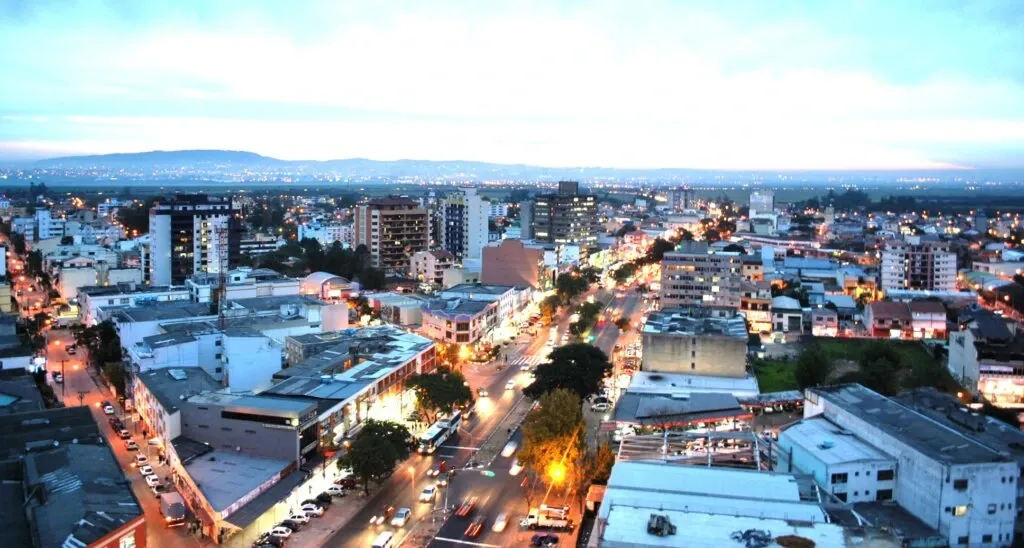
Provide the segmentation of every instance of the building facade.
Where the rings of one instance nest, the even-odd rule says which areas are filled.
[[[748,335],[746,321],[735,309],[726,307],[698,307],[667,309],[650,313],[642,331],[642,371],[724,377],[735,377],[742,378],[747,376],[746,360]]]
[[[665,253],[662,262],[661,289],[660,294],[662,306],[666,308],[697,305],[739,307],[741,303],[741,259],[738,255],[718,254],[711,252],[707,244],[702,242],[685,242],[674,251]]]
[[[597,245],[597,198],[593,195],[580,193],[578,181],[560,181],[557,193],[537,196],[533,203],[533,238],[540,242],[564,244],[577,244],[585,250]]]
[[[237,262],[240,255],[241,227],[238,210],[233,204],[230,197],[217,197],[198,194],[194,195],[177,195],[173,201],[156,203],[150,210],[150,235],[149,281],[154,285],[182,284],[188,277],[197,272],[219,273],[228,269]]]
[[[467,188],[446,197],[440,205],[441,239],[441,247],[453,254],[459,262],[465,259],[479,259],[482,249],[488,241],[488,222],[489,204],[477,192],[477,188]]]
[[[955,253],[951,251],[949,243],[938,241],[923,241],[918,237],[908,237],[903,241],[889,242],[882,251],[880,279],[882,291],[909,289],[939,291],[956,291],[957,258]]]
[[[413,254],[411,260],[411,275],[416,279],[420,281],[438,286],[443,285],[443,280],[445,271],[454,266],[456,258],[454,254],[447,250],[432,250],[430,251],[419,251]]]
[[[360,204],[355,209],[354,235],[353,244],[357,247],[365,244],[369,250],[373,266],[381,269],[390,274],[405,274],[409,271],[411,258],[414,253],[427,250],[430,239],[430,225],[428,212],[416,202],[407,198],[397,197],[389,197],[372,200],[366,204]]]

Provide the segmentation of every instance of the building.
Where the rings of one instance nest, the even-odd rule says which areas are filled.
[[[773,215],[775,211],[774,191],[768,190],[758,190],[751,193],[749,197],[749,217],[752,218],[756,216]]]
[[[988,311],[982,310],[971,313],[960,320],[956,329],[949,333],[949,351],[947,364],[951,374],[966,388],[975,395],[979,393],[997,405],[1016,406],[1024,402],[1024,333],[1019,331],[1015,322],[1006,320]]]
[[[597,196],[579,193],[579,183],[574,181],[560,181],[558,187],[558,192],[554,194],[538,195],[533,202],[532,213],[533,217],[532,232],[533,239],[539,242],[562,244],[577,244],[585,251],[597,245]]]
[[[50,209],[43,208],[35,210],[36,232],[37,240],[46,240],[56,238],[61,238],[65,235],[66,220],[63,218],[53,218]]]
[[[496,302],[476,301],[457,298],[450,299],[433,299],[422,306],[422,332],[436,341],[457,344],[474,344],[479,342],[499,324],[498,307]]]
[[[368,305],[377,311],[381,320],[392,324],[410,328],[418,328],[422,323],[422,308],[429,301],[417,295],[386,292],[379,293],[368,293],[364,295],[367,300]]]
[[[241,267],[224,273],[224,299],[231,300],[277,296],[300,295],[302,280],[286,277],[272,269],[262,268]],[[201,303],[217,301],[219,297],[217,293],[221,282],[221,274],[201,272],[194,274],[185,281],[190,300]]]
[[[956,291],[957,260],[956,253],[951,251],[949,242],[926,240],[916,236],[907,236],[904,241],[889,241],[882,252],[880,281],[882,291],[905,289],[944,291]]]
[[[481,251],[488,241],[488,203],[477,192],[477,188],[466,188],[447,196],[440,204],[441,239],[440,244],[442,248],[453,254],[458,261],[469,259],[480,259]]]
[[[825,307],[813,309],[811,315],[812,335],[819,337],[836,337],[838,334],[839,324],[838,311]]]
[[[535,235],[534,232],[534,213],[535,209],[534,202],[528,200],[520,203],[520,240],[533,240]]]
[[[302,281],[300,287],[300,294],[310,296],[328,302],[337,302],[348,299],[355,291],[353,284],[348,280],[342,277],[326,272],[314,272],[305,277]]]
[[[353,247],[353,225],[339,222],[330,222],[314,221],[312,222],[300,224],[298,228],[298,241],[309,238],[318,241],[322,247],[327,248],[331,247],[335,242],[339,243],[344,247]]]
[[[505,203],[495,202],[488,202],[488,216],[494,218],[502,217],[506,217],[508,213],[509,204]]]
[[[669,373],[730,377],[747,377],[746,347],[748,335],[745,318],[734,309],[723,307],[692,307],[668,309],[650,313],[642,331],[642,355],[641,370],[646,372]]]
[[[147,547],[147,526],[142,506],[88,407],[82,406],[0,415],[0,480],[0,512],[4,522],[3,545],[12,547],[143,548]]]
[[[182,435],[182,423],[180,409],[191,396],[210,391],[222,390],[222,385],[200,367],[182,367],[173,369],[157,369],[137,373],[131,376],[131,392],[133,405],[152,434],[162,444],[166,444]]]
[[[113,219],[118,210],[127,204],[122,203],[118,198],[108,198],[103,202],[97,204],[97,215],[105,218]],[[132,205],[130,203],[126,205]]]
[[[946,538],[951,546],[1010,546],[1014,540],[1020,470],[1018,463],[1006,452],[980,443],[970,435],[949,427],[910,407],[876,393],[860,385],[852,384],[807,389],[804,407],[804,419],[824,420],[838,428],[837,432],[853,437],[885,454],[895,463],[892,497],[898,505]],[[818,455],[837,449],[837,441],[819,440],[816,445],[802,444],[803,449]],[[843,477],[829,479],[833,485],[841,485]],[[876,460],[879,465],[875,470],[879,473],[889,470]],[[877,482],[869,485],[879,486],[882,480],[876,477]],[[874,497],[879,498],[877,490],[872,488]],[[888,496],[886,488],[881,496]]]
[[[724,306],[739,308],[741,303],[741,259],[738,255],[712,253],[705,242],[684,242],[674,251],[666,252],[661,263],[662,268],[660,297],[663,308],[698,305],[711,306]]]
[[[778,296],[771,299],[771,306],[774,330],[777,333],[802,333],[804,330],[804,317],[802,308],[800,302],[793,298],[785,296]]]
[[[918,300],[909,302],[912,336],[915,339],[945,339],[947,335],[947,310],[941,301]]]
[[[483,259],[481,267],[481,283],[486,284],[513,286],[525,286],[537,289],[549,288],[551,284],[551,277],[546,274],[544,250],[525,246],[521,240],[503,240],[499,245],[484,247],[483,252]]]
[[[444,272],[455,265],[456,257],[452,252],[445,250],[432,250],[430,251],[418,251],[412,255],[411,262],[411,275],[417,280],[437,286],[443,286]]]
[[[750,282],[743,281],[740,286],[741,290],[740,309],[746,319],[749,332],[767,334],[773,330],[771,306],[772,297],[770,284],[766,281]]]
[[[274,252],[285,244],[285,240],[269,234],[260,233],[256,233],[240,239],[240,254],[248,256],[259,256]]]
[[[439,293],[439,297],[443,299],[461,299],[469,301],[496,302],[498,306],[499,323],[504,322],[510,322],[529,304],[533,291],[523,286],[494,285],[479,283],[468,283],[448,287]]]
[[[163,303],[182,301],[188,301],[190,297],[188,289],[184,286],[154,286],[129,283],[106,286],[80,287],[77,296],[79,307],[81,323],[86,326],[93,326],[101,321],[99,314],[100,308],[111,309],[118,307],[131,307],[150,302]]]
[[[411,256],[418,251],[424,251],[428,249],[430,238],[430,224],[428,212],[416,202],[407,198],[389,197],[372,200],[355,208],[354,235],[353,246],[366,245],[369,250],[373,266],[381,269],[390,274],[409,273]]]
[[[241,226],[238,209],[232,204],[230,197],[218,197],[199,194],[190,195],[180,194],[170,201],[156,203],[150,210],[149,236],[150,240],[149,277],[151,284],[163,286],[174,284],[183,284],[188,277],[197,272],[217,273],[228,270],[237,263],[240,252]]]

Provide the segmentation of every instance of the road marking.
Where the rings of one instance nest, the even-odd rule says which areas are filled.
[[[480,448],[478,447],[474,447],[456,446],[452,446],[444,445],[443,448],[448,449],[470,450],[477,450]]]
[[[467,541],[459,539],[455,539],[440,537],[436,537],[432,540],[441,541],[454,543],[458,544],[474,546],[490,548],[503,548],[499,545],[496,545],[483,543],[479,543]]]

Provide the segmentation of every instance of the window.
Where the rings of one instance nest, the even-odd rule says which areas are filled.
[[[215,372],[218,373],[222,373],[223,368],[221,367],[217,367],[216,369],[215,367]]]
[[[892,489],[884,489],[876,491],[876,501],[885,501],[892,500],[892,496],[893,492]]]
[[[989,515],[993,515],[996,513],[997,509],[997,505],[995,504],[989,504],[987,509]]]
[[[119,539],[118,548],[136,548],[137,545],[135,541],[134,531]]]
[[[218,360],[220,360],[222,358],[222,354],[219,353],[215,355],[215,359]]]
[[[216,340],[215,341],[215,346],[221,346],[222,344],[222,340],[218,339]]]
[[[878,472],[877,477],[878,481],[888,481],[894,479],[894,470],[882,470]]]
[[[956,542],[960,545],[965,545],[969,544],[969,537],[967,536],[962,536],[958,538],[958,542]]]
[[[964,505],[954,507],[954,513],[953,511],[954,516],[959,517],[965,516],[968,511],[968,506]]]
[[[991,543],[993,539],[993,538],[991,534],[986,534],[982,536],[982,539],[983,543]]]
[[[838,499],[843,502],[847,502],[847,494],[845,493],[837,493],[833,495]]]
[[[966,491],[968,488],[968,479],[957,479],[959,480],[954,480],[953,484],[953,488],[958,491]]]
[[[831,480],[832,484],[846,484],[848,481],[848,473],[837,473],[832,475]]]

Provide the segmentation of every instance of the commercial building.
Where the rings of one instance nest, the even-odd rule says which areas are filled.
[[[741,301],[741,259],[738,255],[713,253],[705,242],[684,242],[674,251],[666,252],[662,260],[661,287],[660,295],[663,308],[670,308],[693,305],[740,307]]]
[[[392,324],[410,328],[419,327],[422,323],[422,308],[429,300],[413,294],[404,294],[383,292],[381,293],[368,293],[364,295],[367,300],[368,305],[377,311],[381,320]]]
[[[478,283],[466,283],[448,287],[437,295],[443,299],[460,299],[468,301],[493,302],[497,303],[498,323],[510,322],[528,305],[534,292],[528,287],[524,286],[497,285]]]
[[[409,273],[411,256],[418,251],[424,251],[428,249],[430,238],[430,224],[428,212],[416,202],[407,198],[389,197],[372,200],[355,208],[354,235],[353,245],[366,245],[369,250],[373,266],[381,269],[390,274]]]
[[[108,286],[81,287],[77,293],[81,322],[87,326],[92,326],[100,322],[99,312],[101,308],[109,310],[119,307],[132,307],[148,303],[166,303],[184,301],[188,301],[190,297],[188,289],[184,286],[157,286],[130,283]]]
[[[260,256],[265,254],[274,252],[285,244],[285,240],[270,234],[256,233],[241,238],[240,243],[240,254],[248,256]]]
[[[503,240],[499,245],[484,247],[483,252],[483,259],[481,269],[481,283],[486,284],[513,286],[524,286],[536,289],[543,289],[551,286],[551,277],[546,275],[545,260],[545,252],[541,249],[527,247],[520,240]]]
[[[412,255],[411,262],[411,275],[419,281],[439,287],[443,285],[443,280],[445,271],[453,267],[456,261],[455,255],[451,252],[446,250],[431,250],[429,251],[418,251]]]
[[[3,546],[32,547],[146,548],[147,544],[147,527],[141,504],[132,491],[131,486],[88,407],[71,407],[0,416],[0,516],[3,520]]]
[[[957,260],[956,253],[950,251],[950,243],[934,240],[925,240],[917,236],[908,236],[902,241],[888,242],[882,252],[880,268],[880,281],[882,291],[906,289],[941,291],[956,291]]]
[[[821,307],[813,310],[811,316],[812,334],[817,337],[836,337],[838,334],[839,323],[838,314],[834,309]]]
[[[892,497],[901,507],[946,538],[951,546],[1010,546],[1014,541],[1020,465],[1004,451],[980,443],[972,436],[942,424],[909,406],[883,396],[860,385],[852,384],[807,389],[803,418],[829,421],[844,433],[882,452],[895,463]],[[819,456],[837,448],[836,441],[809,446],[805,441],[801,448]],[[873,497],[888,496],[887,488],[876,489],[889,474],[885,473],[882,478],[875,477]],[[888,472],[886,465],[875,459],[878,467],[869,469],[874,473]],[[956,411],[969,421],[970,411],[962,409]],[[842,477],[830,478],[832,485],[842,484]],[[855,471],[866,471],[856,464]]]
[[[963,317],[955,330],[949,333],[948,370],[961,384],[974,395],[981,394],[997,405],[1016,406],[1024,402],[1024,336],[1014,321],[1005,319],[985,310],[979,310]]]
[[[469,259],[480,260],[481,251],[488,241],[488,221],[489,203],[478,194],[476,188],[466,188],[447,196],[440,204],[441,239],[440,244],[442,248],[453,254],[458,261]]]
[[[597,245],[597,197],[589,194],[580,194],[578,181],[561,181],[558,185],[558,192],[554,194],[538,195],[533,202],[532,211],[533,216],[532,237],[539,242],[566,244],[577,244],[585,251]]]
[[[741,378],[747,375],[746,362],[748,333],[745,318],[734,309],[723,307],[693,307],[689,308],[667,308],[650,314],[642,330],[642,342],[643,346],[641,370],[646,372],[673,373]]]
[[[499,324],[498,306],[496,302],[468,300],[461,298],[433,299],[422,306],[422,332],[436,341],[447,343],[464,344],[474,344],[480,341]]]
[[[333,303],[348,299],[354,292],[355,288],[352,282],[340,276],[325,272],[314,272],[305,277],[301,282],[300,289],[301,294],[325,301]]]
[[[802,307],[799,301],[793,298],[785,296],[778,296],[771,299],[771,307],[774,331],[777,333],[794,333],[798,334],[804,332],[804,316]]]
[[[192,195],[180,194],[168,202],[158,202],[150,209],[149,230],[150,246],[149,269],[150,284],[157,285],[183,284],[188,277],[197,272],[219,273],[228,269],[237,262],[240,253],[241,225],[238,211],[232,203],[230,197],[217,197],[198,194]]]
[[[299,295],[302,281],[298,279],[285,277],[273,269],[241,267],[224,273],[224,281],[225,299],[230,300],[277,296]],[[217,292],[221,282],[221,274],[201,272],[194,274],[184,282],[192,302],[212,302],[218,299]]]

